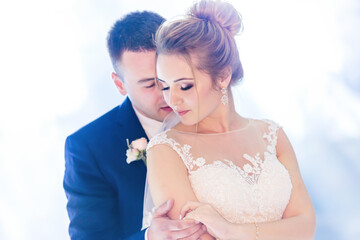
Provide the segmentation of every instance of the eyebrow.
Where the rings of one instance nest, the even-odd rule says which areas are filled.
[[[146,78],[138,80],[139,85],[140,83],[144,83],[149,81],[153,81],[156,79],[154,78]]]
[[[177,82],[185,80],[194,80],[194,78],[181,78],[173,81],[176,82]],[[158,79],[158,80],[165,83],[165,81],[159,78]]]

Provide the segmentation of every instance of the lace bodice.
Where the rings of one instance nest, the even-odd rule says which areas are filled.
[[[159,144],[164,144],[170,147],[180,156],[188,171],[188,176],[195,194],[200,202],[208,203],[218,210],[221,215],[229,221],[235,223],[243,223],[272,221],[281,219],[290,198],[292,187],[290,176],[286,169],[277,158],[276,154],[277,134],[280,125],[268,120],[256,120],[250,119],[247,127],[223,134],[198,134],[181,132],[173,129],[168,130],[157,135],[151,139],[148,145],[148,150]]]

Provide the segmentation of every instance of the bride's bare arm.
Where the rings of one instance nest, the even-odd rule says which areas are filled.
[[[174,206],[168,214],[169,217],[173,219],[179,219],[181,207],[188,201],[198,201],[193,191],[187,174],[187,170],[185,165],[177,153],[167,145],[156,145],[147,152],[147,171],[150,190],[155,206],[158,206],[162,203],[171,198],[174,198]],[[200,239],[214,239],[208,234],[204,234]]]
[[[297,160],[291,144],[284,131],[281,128],[278,133],[278,140],[276,148],[279,161],[283,164],[290,174],[293,187],[289,203],[285,210],[282,220],[274,222],[259,224],[259,239],[275,239],[279,240],[284,239],[288,240],[291,239],[313,239],[315,234],[316,222],[315,217],[315,213],[312,202],[301,176]],[[249,227],[253,229],[253,226]]]

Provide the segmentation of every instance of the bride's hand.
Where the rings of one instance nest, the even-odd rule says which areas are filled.
[[[217,239],[227,239],[230,228],[232,224],[222,217],[211,205],[198,202],[188,201],[182,208],[180,212],[180,219],[192,219],[200,222],[204,224],[207,228],[208,233]]]

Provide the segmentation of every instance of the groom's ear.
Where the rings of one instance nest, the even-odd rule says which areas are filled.
[[[124,86],[124,83],[120,78],[114,71],[112,74],[112,78],[117,88],[120,93],[121,94],[125,96],[127,93],[127,92]]]

